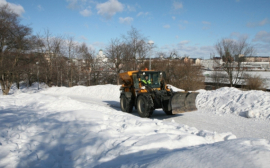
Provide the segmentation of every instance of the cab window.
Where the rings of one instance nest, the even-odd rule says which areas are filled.
[[[139,82],[137,76],[137,74],[132,74],[133,79],[134,83],[135,90],[136,89],[140,88],[139,87]]]

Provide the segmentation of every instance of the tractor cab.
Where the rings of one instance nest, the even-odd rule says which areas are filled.
[[[134,85],[135,89],[139,89],[142,86],[146,86],[157,89],[161,87],[161,83],[160,82],[162,78],[164,78],[165,73],[160,71],[138,71],[138,72],[133,74],[132,76],[134,83]]]

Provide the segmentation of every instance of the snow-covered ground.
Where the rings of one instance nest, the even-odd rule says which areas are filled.
[[[60,87],[44,88],[38,91],[36,85],[28,89],[24,88],[17,91],[14,87],[8,96],[0,96],[0,167],[129,167],[270,167],[270,144],[268,139],[248,138],[237,138],[232,132],[215,132],[211,130],[203,130],[199,127],[194,127],[175,122],[173,115],[170,120],[164,113],[165,121],[155,117],[145,119],[138,117],[135,110],[130,114],[121,112],[119,105],[119,86],[111,85],[104,85],[87,87],[79,86],[71,88]],[[233,88],[222,88],[215,91],[200,90],[196,101],[198,109],[197,113],[226,119],[236,117],[242,120],[248,120],[255,124],[261,122],[270,123],[270,93],[259,91],[243,92]]]
[[[244,73],[252,76],[257,75],[258,75],[263,79],[265,80],[266,89],[270,89],[270,71],[245,71]],[[212,78],[210,76],[216,71],[204,71],[203,74],[206,78],[205,77],[205,82],[212,82]],[[226,75],[226,72],[224,71],[219,71],[222,73]]]

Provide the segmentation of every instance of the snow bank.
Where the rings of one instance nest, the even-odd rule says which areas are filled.
[[[225,87],[212,91],[203,91],[201,90],[199,95],[197,96],[196,103],[198,109],[205,112],[209,112],[217,114],[233,114],[242,116],[250,118],[270,119],[270,93],[262,91],[242,91],[238,89],[234,88]]]
[[[23,82],[20,82],[20,89],[17,88],[15,83],[12,85],[10,91],[9,90],[9,95],[24,93],[35,93],[45,89],[49,87],[44,83],[40,83],[40,84],[36,82],[31,85],[33,86],[28,87],[26,86],[28,85]],[[2,95],[1,84],[0,86],[0,95]]]
[[[177,88],[178,87],[172,86],[174,85],[167,84],[167,86],[168,86],[174,91],[172,92],[184,91],[185,91],[185,90]]]
[[[83,86],[75,86],[70,88],[62,87],[53,87],[49,89],[44,91],[43,93],[59,95],[59,94],[63,95],[67,95],[80,96],[94,98],[98,99],[102,99],[119,100],[120,96],[120,92],[119,90],[121,86],[113,85],[109,84],[107,85],[99,85],[87,87]]]
[[[195,128],[171,122],[170,123],[155,119],[144,119],[131,114],[124,113],[117,107],[113,107],[98,103],[94,101],[91,103],[85,103],[74,100],[66,96],[68,94],[75,95],[87,95],[86,99],[101,99],[105,102],[108,100],[118,102],[119,105],[119,86],[109,85],[85,87],[80,86],[72,88],[52,88],[39,92],[22,93],[5,96],[0,95],[0,167],[268,167],[270,163],[270,146],[269,141],[265,140],[249,139],[237,139],[232,133],[219,133],[203,130],[199,130]]]

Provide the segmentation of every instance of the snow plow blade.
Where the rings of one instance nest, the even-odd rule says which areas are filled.
[[[175,93],[174,93],[171,99],[172,114],[176,114],[181,113],[193,111],[197,110],[195,101],[198,94],[198,92],[177,92]]]

